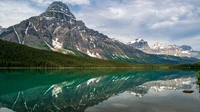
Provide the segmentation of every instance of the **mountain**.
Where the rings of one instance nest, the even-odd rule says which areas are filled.
[[[152,52],[152,50],[149,46],[147,41],[145,41],[141,38],[137,39],[139,38],[135,39],[135,41],[132,41],[128,43],[128,45],[134,48],[142,51],[148,54],[151,54]]]
[[[49,50],[59,51],[67,54],[68,53],[75,54],[79,55],[83,53],[93,57],[104,59],[125,58],[134,57],[138,58],[142,56],[143,57],[147,57],[149,56],[140,51],[132,48],[118,41],[109,38],[105,35],[91,29],[87,28],[83,22],[76,20],[75,16],[72,14],[67,5],[66,5],[61,2],[55,2],[50,5],[46,11],[38,16],[29,18],[29,19],[23,21],[19,24],[9,27],[6,32],[0,35],[1,39],[22,44],[36,48],[42,49]]]
[[[6,29],[7,28],[3,28],[1,25],[0,28],[0,34],[4,32]]]
[[[158,43],[157,43],[152,46],[153,54],[162,54],[171,55],[183,57],[191,57],[200,59],[200,52],[198,51],[194,51],[191,46],[185,45],[180,46],[176,45],[165,45]]]
[[[84,23],[84,22],[77,20],[70,10],[67,5],[61,2],[53,2],[46,11],[38,16],[32,17],[6,29],[3,33],[0,34],[0,39],[21,44],[29,46],[34,48],[46,50],[51,50],[59,52],[66,54],[71,54],[79,56],[89,57],[93,57],[108,60],[114,60],[133,63],[176,63],[195,62],[187,59],[183,62],[178,59],[159,57],[153,55],[149,55],[137,49],[135,49],[116,40],[112,39],[107,36],[92,29],[87,28]]]
[[[200,59],[200,51],[194,51],[191,46],[185,45],[180,46],[176,45],[165,45],[158,42],[154,44],[150,47],[149,48],[148,42],[143,40],[144,39],[138,38],[140,39],[135,39],[135,41],[129,42],[128,45],[134,48],[142,51],[148,54],[165,55],[177,56],[182,57],[191,57]]]
[[[179,47],[182,49],[180,50],[187,51],[193,51],[192,47],[187,45],[183,45]]]
[[[157,43],[153,45],[152,48],[154,54],[163,54],[177,56],[187,56],[187,55],[186,51],[185,53],[181,51],[180,47],[176,45],[166,45],[168,46],[158,43]]]

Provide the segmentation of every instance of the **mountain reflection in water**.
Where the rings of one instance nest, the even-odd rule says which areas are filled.
[[[180,106],[178,101],[181,99],[183,103],[184,101],[188,103],[189,101],[190,105],[182,103],[185,105],[189,105],[185,111],[189,110],[195,112],[200,109],[199,105],[200,103],[198,91],[198,87],[196,85],[196,72],[170,71],[136,71],[126,72],[126,70],[122,71],[108,70],[0,70],[0,85],[1,89],[0,96],[0,112],[4,109],[9,109],[15,111],[25,112],[44,111],[53,111],[51,112],[60,111],[69,111],[74,112],[79,111],[86,111],[91,112],[98,111],[125,111],[129,112],[134,111],[139,111],[143,112],[148,111],[152,112],[157,110],[168,111],[181,111],[186,107],[175,108],[173,107]],[[194,93],[189,95],[182,92],[184,90],[194,90]],[[170,102],[175,102],[178,104],[171,105]],[[166,106],[172,106],[171,110]]]

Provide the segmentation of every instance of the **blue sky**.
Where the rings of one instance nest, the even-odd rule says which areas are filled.
[[[107,35],[111,38],[115,38],[125,43],[133,40],[136,38],[140,37],[149,42],[150,46],[155,43],[158,42],[165,44],[174,44],[181,45],[183,44],[190,45],[196,50],[200,50],[200,0],[59,0],[67,4],[78,20],[83,20],[88,27],[96,30]],[[29,17],[38,15],[45,11],[48,6],[55,0],[0,0],[0,26],[7,27],[16,24],[25,19],[29,18]]]

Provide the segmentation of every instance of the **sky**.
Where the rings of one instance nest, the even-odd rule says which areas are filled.
[[[200,0],[58,0],[67,4],[69,7],[72,13],[76,16],[77,20],[81,20],[85,23],[87,27],[98,31],[106,35],[111,38],[114,38],[125,43],[135,40],[137,38],[142,38],[148,42],[150,46],[157,42],[167,45],[169,44],[172,45],[174,44],[179,45],[191,45],[194,50],[200,50]],[[7,27],[11,26],[20,22],[21,21],[40,14],[45,11],[50,4],[55,0],[0,0],[0,26]]]

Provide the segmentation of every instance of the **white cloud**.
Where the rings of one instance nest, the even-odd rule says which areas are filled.
[[[90,4],[90,0],[59,0],[60,1],[66,3],[73,5],[78,5],[76,4],[80,5],[85,4],[85,5],[89,5]],[[55,1],[59,1],[58,0],[32,0],[31,1],[38,4],[39,5],[46,5],[50,4]]]
[[[103,2],[96,2],[95,6],[87,7],[82,7],[81,11],[82,15],[79,15],[79,12],[75,13],[78,19],[83,20],[89,27],[97,30],[108,35],[108,36],[112,38],[116,38],[121,41],[125,43],[130,40],[134,40],[136,36],[144,38],[149,41],[152,41],[149,43],[157,42],[158,40],[163,43],[180,44],[184,44],[188,41],[187,45],[193,45],[197,48],[198,41],[195,42],[191,39],[193,36],[200,35],[200,2],[198,1],[190,0],[186,1],[172,0],[156,1],[158,0],[127,0],[122,3],[117,1],[112,0],[104,2],[106,0],[100,0]],[[185,41],[180,41],[184,39]]]
[[[191,45],[196,48],[199,48],[200,41],[196,41],[193,37],[199,37],[200,33],[200,0],[164,0],[160,1],[156,0],[62,0],[63,3],[71,4],[72,11],[75,15],[77,19],[84,21],[88,27],[96,30],[107,35],[112,38],[115,38],[125,43],[129,41],[133,40],[137,37],[143,38],[151,43],[159,41],[164,44],[170,43],[173,44],[186,44]],[[0,0],[0,7],[6,7],[4,8],[0,8],[0,25],[4,26],[8,26],[19,22],[34,15],[37,15],[45,10],[49,4],[55,0],[27,0],[25,3],[25,0],[18,0],[23,2],[19,2],[15,0],[10,0],[8,3],[7,0]],[[44,9],[43,10],[39,9],[31,5],[33,4]],[[73,10],[74,7],[75,9],[78,5],[78,10]]]
[[[6,2],[3,0],[4,1],[0,1],[0,7],[1,5],[0,12],[0,25],[4,27],[8,27],[10,26],[18,23],[21,22],[21,21],[31,17],[32,16],[38,15],[40,12],[35,8],[31,6],[28,2],[24,1],[6,1]]]
[[[108,10],[104,10],[100,12],[100,15],[107,19],[118,19],[122,18],[126,15],[126,11],[120,8],[110,7],[108,8],[106,9]]]
[[[4,1],[0,1],[1,8],[0,9],[0,25],[4,27],[7,27],[18,23],[21,22],[21,21],[31,17],[32,16],[38,15],[40,12],[35,8],[31,7],[29,3],[25,1],[6,1],[6,2],[3,0]]]
[[[111,16],[113,16],[115,18],[119,18],[124,16],[125,15],[125,11],[121,9],[112,7],[110,7],[109,10],[112,14]]]
[[[162,22],[159,22],[152,25],[151,28],[155,29],[166,28],[170,27],[174,25],[174,22],[170,21],[166,21]]]
[[[49,4],[50,4],[54,1],[58,1],[56,0],[0,0],[0,26],[7,27],[11,26],[20,22],[33,16],[39,15],[40,14],[45,11]],[[90,0],[61,0],[62,2],[67,3],[72,5],[76,5],[76,4],[80,5],[83,4],[88,5],[90,2]]]

